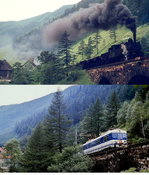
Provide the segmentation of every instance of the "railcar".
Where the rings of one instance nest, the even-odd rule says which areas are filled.
[[[141,57],[145,54],[143,54],[140,42],[133,42],[133,40],[131,39],[129,39],[128,42],[111,46],[111,48],[109,48],[108,52],[103,54],[102,55],[92,59],[80,62],[79,64],[82,68],[83,69],[89,69],[96,68],[101,66],[105,66],[106,65],[120,62],[128,60],[135,59],[137,57]]]
[[[107,148],[117,147],[121,147],[125,145],[127,145],[127,132],[123,130],[119,129],[113,129],[115,130],[110,130],[102,134],[102,135],[95,139],[91,140],[87,142],[83,145],[83,150],[84,154],[92,154],[103,150]]]

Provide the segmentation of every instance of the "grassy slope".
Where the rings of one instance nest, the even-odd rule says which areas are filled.
[[[116,29],[117,37],[117,43],[113,43],[115,42],[110,38],[109,33],[109,31],[100,31],[100,36],[101,34],[102,39],[99,45],[100,54],[98,55],[97,56],[96,50],[94,50],[94,54],[93,52],[92,57],[93,58],[102,54],[107,52],[110,47],[114,44],[118,44],[123,42],[126,41],[127,41],[127,39],[131,37],[132,39],[132,32],[126,28],[124,27],[118,27],[117,31]],[[143,37],[148,37],[149,35],[149,24],[148,24],[138,27],[137,32],[137,40],[139,40]],[[77,42],[72,46],[72,49],[75,54],[77,54],[79,45],[82,40],[84,40],[86,44],[89,38],[90,37],[94,38],[95,33],[92,33],[87,36],[83,38]],[[82,75],[82,76],[76,83],[80,84],[80,82],[84,84],[91,84],[91,82],[88,76],[85,74],[88,74],[84,72]],[[77,55],[76,63],[77,62],[83,61],[80,55]],[[102,40],[105,40],[105,45],[103,45],[104,41]]]
[[[94,57],[98,56],[108,51],[108,49],[112,46],[110,45],[116,44],[123,43],[121,42],[127,41],[127,39],[131,37],[132,39],[132,32],[126,28],[124,27],[118,27],[117,31],[116,29],[117,37],[117,41],[115,44],[114,41],[110,38],[109,33],[109,31],[101,31],[100,34],[102,38],[101,43],[99,45],[100,54],[98,55],[97,56],[96,50],[94,50],[94,54],[93,52],[92,57]],[[137,32],[137,39],[140,40],[141,38],[149,35],[149,24],[148,24],[138,27]],[[74,44],[72,48],[74,53],[76,53],[77,55],[79,44],[80,46],[81,39],[80,41],[79,41],[75,44]],[[86,37],[82,39],[83,41],[84,40],[86,44],[89,38],[90,37],[94,38],[95,33],[93,33],[91,34]],[[82,60],[81,55],[80,57],[78,54],[77,58],[77,62],[83,61]],[[105,38],[105,45],[103,45],[103,41]]]

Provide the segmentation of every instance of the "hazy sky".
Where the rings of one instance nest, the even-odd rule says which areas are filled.
[[[53,92],[56,92],[58,88],[61,90],[63,90],[69,87],[68,85],[34,85],[28,85],[24,86],[16,85],[12,86],[14,85],[8,86],[10,85],[1,85],[0,88],[0,106],[5,105],[14,104],[18,104],[23,102],[30,101],[34,99],[36,99],[49,94]]]
[[[81,0],[0,0],[0,21],[1,21],[20,20],[28,18],[42,14],[47,12],[51,12],[59,8],[64,5],[74,4],[80,1]]]

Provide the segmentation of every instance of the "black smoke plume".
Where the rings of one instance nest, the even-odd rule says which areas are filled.
[[[66,31],[69,33],[70,37],[71,40],[75,40],[80,37],[84,33],[100,29],[108,30],[118,25],[125,26],[133,32],[134,36],[134,41],[136,37],[136,20],[135,18],[130,11],[122,2],[122,0],[105,0],[104,3],[100,4],[94,4],[90,6],[91,7],[85,9],[81,9],[78,11],[64,18],[59,19],[45,27],[44,31],[43,32],[44,42],[45,46],[50,47],[56,44],[59,40],[62,34]]]

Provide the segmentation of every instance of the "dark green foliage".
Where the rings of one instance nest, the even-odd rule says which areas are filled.
[[[97,53],[98,56],[99,53],[99,45],[102,39],[102,38],[99,31],[98,30],[95,34],[94,39],[94,45],[96,49]]]
[[[53,163],[48,167],[48,171],[51,172],[90,172],[93,165],[93,163],[89,157],[83,155],[80,149],[81,148],[75,147],[67,147],[62,151],[64,152],[56,154],[53,158]]]
[[[72,43],[69,39],[69,35],[66,30],[65,33],[62,35],[60,40],[59,41],[58,55],[62,62],[65,67],[68,67],[70,64],[72,58],[71,53],[71,47],[70,47]]]
[[[132,0],[134,1],[130,0],[124,0],[124,4],[128,5],[127,6],[131,11],[134,16],[137,16],[137,24],[140,25],[144,24],[148,22],[149,22],[149,12],[148,14],[149,8],[149,1],[147,0]]]
[[[143,37],[141,40],[141,44],[143,51],[145,55],[149,55],[149,38],[148,38]],[[149,33],[148,36],[149,37]]]
[[[106,128],[108,129],[113,127],[117,125],[117,118],[116,120],[117,113],[120,107],[120,102],[116,92],[114,91],[109,98],[109,99],[106,106],[106,126],[107,126]]]
[[[53,130],[52,136],[53,134],[53,143],[55,147],[55,150],[59,150],[57,151],[62,152],[62,150],[64,147],[66,138],[66,134],[68,130],[69,122],[68,118],[67,118],[65,106],[63,99],[62,92],[58,90],[55,94],[54,98],[50,107],[49,110],[50,124],[52,132]]]
[[[42,125],[41,124],[37,126],[28,142],[28,143],[22,158],[20,162],[21,167],[24,172],[46,172],[46,161],[49,161],[47,156],[49,156],[49,154],[47,154],[45,147],[49,145],[47,145],[45,144],[47,140],[45,138],[45,132]],[[52,146],[52,142],[51,141],[51,146]],[[49,140],[50,143],[51,140]]]
[[[6,157],[9,156],[11,157],[10,161],[6,162],[9,164],[10,168],[10,172],[14,172],[17,171],[18,164],[21,158],[22,153],[21,152],[19,141],[15,139],[13,139],[9,141],[5,144],[6,153],[5,155]]]
[[[140,93],[137,92],[135,98],[130,102],[125,102],[119,110],[117,114],[117,117],[118,125],[127,128],[129,135],[129,142],[133,142],[136,143],[149,139],[149,121],[149,108],[148,91],[146,94],[146,98],[142,98]]]
[[[14,64],[13,67],[13,68],[12,83],[15,84],[28,84],[32,83],[33,79],[32,81],[32,72],[30,72],[24,69],[24,68],[21,63],[18,63],[18,62]]]
[[[89,36],[88,42],[85,48],[84,52],[86,56],[87,59],[90,59],[92,54],[93,54],[94,46],[93,39],[90,37]]]
[[[114,28],[110,30],[110,37],[116,44],[117,40],[117,36],[116,29]]]
[[[98,137],[100,133],[104,130],[104,112],[102,104],[98,98],[97,101],[93,104],[91,105],[86,114],[81,124],[81,128],[82,128],[81,134],[85,140],[89,138],[93,138]]]
[[[45,52],[41,52],[40,56],[38,58],[39,62],[40,60],[41,65],[37,68],[35,73],[34,76],[35,82],[39,82],[43,84],[55,84],[59,81],[58,80],[62,78],[62,65],[57,56],[54,54],[47,51],[43,51]]]
[[[85,51],[86,45],[83,39],[80,43],[80,44],[78,48],[78,54],[82,56],[82,60],[84,60]]]

